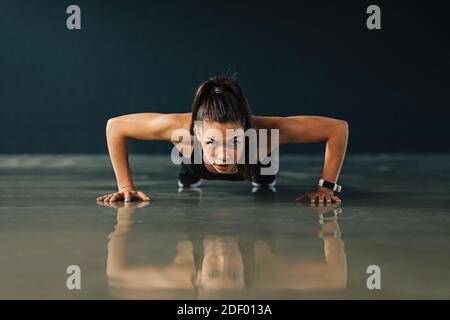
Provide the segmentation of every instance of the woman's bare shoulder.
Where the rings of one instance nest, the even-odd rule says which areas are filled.
[[[192,113],[190,112],[188,113],[173,113],[165,114],[163,115],[164,119],[165,120],[171,123],[171,126],[173,130],[178,129],[189,129],[190,127],[192,117]]]
[[[189,111],[189,113],[172,113],[164,115],[164,121],[170,123],[168,133],[167,131],[167,136],[170,137],[169,140],[176,145],[180,144],[186,147],[185,144],[190,145],[190,137],[191,139],[190,128],[192,115]]]
[[[275,116],[264,116],[252,115],[252,124],[253,128],[258,129],[274,129],[279,128],[280,124],[280,121],[282,121],[283,117]]]
[[[189,132],[190,125],[191,121],[191,113],[142,113],[138,114],[139,118],[145,122],[146,126],[155,138],[162,140],[171,140],[173,135],[175,134],[179,135],[181,129],[181,132]]]

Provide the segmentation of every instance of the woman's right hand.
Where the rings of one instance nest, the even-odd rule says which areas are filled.
[[[127,202],[135,200],[142,201],[149,201],[150,199],[144,192],[133,189],[121,189],[120,191],[108,194],[106,194],[102,196],[97,198],[96,200],[100,202],[110,202],[123,201]]]

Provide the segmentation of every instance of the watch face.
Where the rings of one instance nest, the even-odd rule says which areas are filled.
[[[336,185],[328,181],[324,181],[323,184],[323,186],[329,189],[333,190],[335,186]]]

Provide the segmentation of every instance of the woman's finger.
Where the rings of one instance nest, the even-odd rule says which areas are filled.
[[[116,193],[111,197],[109,201],[112,202],[114,202],[120,199],[121,199],[122,195],[123,194],[119,192],[117,193]]]
[[[311,203],[315,204],[316,202],[317,195],[316,193],[312,193],[311,195],[310,193],[310,199]]]
[[[325,198],[328,206],[329,205],[331,204],[331,195],[326,195]]]
[[[103,201],[108,195],[109,197],[109,194],[106,194],[102,196],[99,198],[99,201]]]
[[[336,203],[341,203],[341,199],[337,196],[332,196],[332,198],[335,202],[336,200]]]
[[[104,201],[111,202],[115,195],[115,193],[114,193],[110,194],[110,196]]]
[[[321,205],[323,205],[324,201],[324,194],[319,194],[318,199],[319,197],[319,205],[323,204]]]
[[[137,194],[141,199],[147,201],[151,199],[144,193],[140,191],[138,191]]]
[[[127,202],[131,201],[132,197],[131,192],[127,191],[125,193],[125,202]]]
[[[106,195],[106,196],[103,200],[104,202],[108,202],[109,200],[113,195],[114,194],[110,194]]]
[[[124,201],[125,199],[125,193],[123,192],[118,192],[116,195],[115,201]]]

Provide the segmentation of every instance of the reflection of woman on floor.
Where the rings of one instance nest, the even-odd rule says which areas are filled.
[[[190,298],[247,297],[259,290],[280,290],[284,289],[299,290],[320,290],[341,289],[346,287],[347,268],[343,242],[340,238],[339,227],[335,218],[329,222],[321,224],[320,235],[324,242],[325,262],[307,261],[292,257],[275,256],[267,242],[239,236],[208,235],[199,241],[186,240],[178,242],[176,255],[170,265],[129,266],[127,262],[127,238],[133,223],[133,208],[118,208],[116,229],[109,236],[107,264],[107,274],[112,292],[124,298]]]
[[[205,179],[209,180],[214,179],[239,181],[248,179],[255,186],[274,186],[276,170],[272,173],[264,173],[263,163],[281,144],[326,142],[326,147],[322,174],[314,191],[305,193],[298,200],[308,199],[312,203],[328,204],[341,201],[335,192],[339,192],[338,179],[345,155],[348,136],[348,126],[346,121],[320,116],[311,116],[301,115],[284,117],[276,116],[258,116],[252,114],[247,100],[241,88],[236,81],[226,78],[213,78],[200,85],[195,95],[191,112],[166,114],[158,113],[141,113],[118,116],[109,120],[106,128],[108,148],[119,191],[101,196],[96,200],[109,202],[139,200],[150,200],[146,194],[138,190],[133,182],[128,160],[127,139],[154,140],[171,141],[184,158],[192,160],[196,146],[200,149],[201,163],[182,164],[178,184],[183,187],[197,186]],[[257,150],[250,151],[244,133],[255,129],[258,133],[254,145]],[[266,144],[258,134],[268,129]],[[227,130],[236,130],[236,134],[227,137]],[[278,138],[272,138],[272,134],[278,130]],[[274,106],[275,110],[281,106]]]

